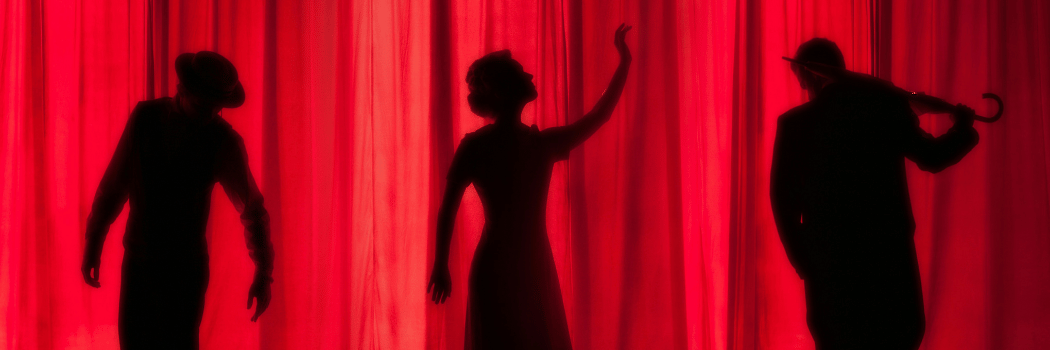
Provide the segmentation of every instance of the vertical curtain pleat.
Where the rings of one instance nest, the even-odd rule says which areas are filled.
[[[1049,342],[1050,304],[1043,295],[1050,283],[1050,125],[1050,7],[1038,1],[722,0],[715,1],[295,0],[8,0],[0,2],[0,299],[0,349],[117,349],[116,319],[125,214],[111,227],[102,261],[102,289],[86,287],[79,272],[85,222],[97,184],[136,101],[175,94],[177,80],[172,65],[177,54],[212,49],[235,63],[247,95],[245,105],[222,114],[244,138],[251,167],[271,213],[276,259],[273,303],[257,324],[244,307],[253,270],[236,212],[221,190],[215,190],[208,232],[211,274],[200,338],[203,349],[463,349],[468,275],[483,223],[481,202],[469,188],[457,218],[451,258],[452,296],[443,306],[430,303],[425,289],[432,262],[436,215],[449,163],[462,136],[487,123],[468,110],[464,77],[471,62],[489,52],[506,48],[534,76],[540,97],[526,108],[522,122],[545,128],[578,121],[603,92],[617,63],[611,35],[621,21],[635,25],[628,37],[635,59],[627,87],[610,122],[553,169],[546,222],[575,349],[811,349],[801,283],[786,260],[769,212],[768,173],[777,116],[805,100],[787,64],[780,59],[810,37],[826,37],[838,43],[851,70],[878,74],[904,87],[967,103],[983,112],[982,91],[998,92],[1007,103],[1007,115],[996,124],[978,126],[982,143],[960,164],[934,176],[908,166],[928,321],[925,349],[1036,349]],[[946,116],[922,116],[923,127],[938,135],[950,125]]]
[[[910,90],[919,91],[971,106],[984,116],[994,114],[994,103],[980,98],[985,91],[1000,94],[1006,105],[1003,119],[993,124],[976,123],[981,142],[962,162],[934,176],[909,165],[909,184],[918,227],[916,237],[928,323],[924,345],[927,349],[1037,348],[1050,341],[1044,330],[1050,323],[1044,316],[1050,305],[1043,293],[1050,285],[1050,235],[1050,207],[1047,194],[1049,178],[1047,144],[1050,116],[1047,73],[1050,9],[1043,2],[953,1],[885,1],[884,40],[887,44],[885,77]],[[946,115],[923,115],[920,124],[935,135],[944,132],[952,123]]]

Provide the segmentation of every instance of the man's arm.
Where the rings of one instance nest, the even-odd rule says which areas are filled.
[[[100,182],[94,198],[91,211],[88,217],[85,238],[85,248],[82,263],[82,272],[85,282],[92,287],[99,288],[100,260],[106,236],[111,225],[123,209],[124,203],[128,200],[129,188],[129,159],[134,146],[134,136],[135,122],[141,106],[136,106],[129,117],[113,156]]]
[[[783,116],[779,121],[774,144],[772,164],[770,178],[770,200],[775,223],[787,256],[800,278],[805,279],[807,272],[801,238],[802,219],[801,190],[802,181],[800,175],[796,140],[790,138],[791,131],[786,129]]]
[[[947,133],[935,138],[920,127],[918,118],[909,108],[905,113],[910,116],[910,122],[904,136],[906,157],[915,162],[919,168],[932,173],[936,173],[959,162],[966,154],[976,146],[979,140],[979,135],[973,127],[974,110],[959,104],[959,112],[952,115],[955,122]]]
[[[242,138],[234,133],[233,138],[224,150],[219,161],[220,167],[219,180],[227,195],[240,215],[241,221],[245,228],[245,237],[249,255],[256,266],[254,281],[250,289],[247,307],[251,308],[253,299],[257,300],[256,311],[252,319],[253,323],[267,309],[270,299],[270,285],[272,278],[274,252],[270,237],[269,216],[263,204],[263,198],[250,171],[247,159],[247,155]]]

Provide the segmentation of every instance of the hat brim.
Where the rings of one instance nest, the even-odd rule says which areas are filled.
[[[218,105],[224,108],[236,108],[242,106],[245,100],[245,92],[242,84],[238,81],[233,89],[230,93],[219,95],[211,94],[203,91],[197,83],[199,77],[193,68],[192,64],[195,54],[193,53],[184,53],[177,56],[174,64],[177,77],[182,85],[196,96],[213,101]]]

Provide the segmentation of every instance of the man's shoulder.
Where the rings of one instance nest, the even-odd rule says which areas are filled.
[[[134,110],[138,113],[155,113],[159,112],[166,111],[172,106],[172,100],[169,96],[160,98],[149,100],[139,101]]]
[[[815,114],[815,105],[811,102],[806,102],[785,112],[778,117],[778,124],[791,124],[801,122],[809,118]]]
[[[170,111],[171,107],[171,98],[157,98],[159,99],[144,100],[137,103],[132,110],[128,118],[127,123],[128,127],[134,126],[135,130],[139,130],[146,125],[154,125]]]
[[[225,140],[233,141],[235,143],[243,143],[243,140],[241,136],[233,127],[230,123],[221,117],[217,117],[213,122],[214,127],[218,132],[221,138]]]
[[[827,88],[826,96],[821,100],[825,104],[836,109],[847,107],[849,110],[876,113],[884,113],[892,111],[905,110],[909,109],[907,99],[897,93],[892,89],[882,85],[855,83],[835,83]]]

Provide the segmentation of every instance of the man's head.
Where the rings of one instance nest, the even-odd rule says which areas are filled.
[[[835,43],[825,38],[813,38],[800,45],[796,52],[794,59],[804,62],[814,62],[836,67],[845,68],[845,63],[843,54]],[[796,64],[792,64],[791,66],[799,81],[801,87],[809,92],[811,96],[815,95],[827,83],[827,79],[817,75]]]
[[[243,104],[245,97],[244,89],[239,81],[236,69],[231,62],[217,53],[209,51],[201,51],[196,53],[183,53],[176,58],[175,69],[179,80],[178,91],[180,95],[194,105],[205,110],[216,108],[236,108]]]

